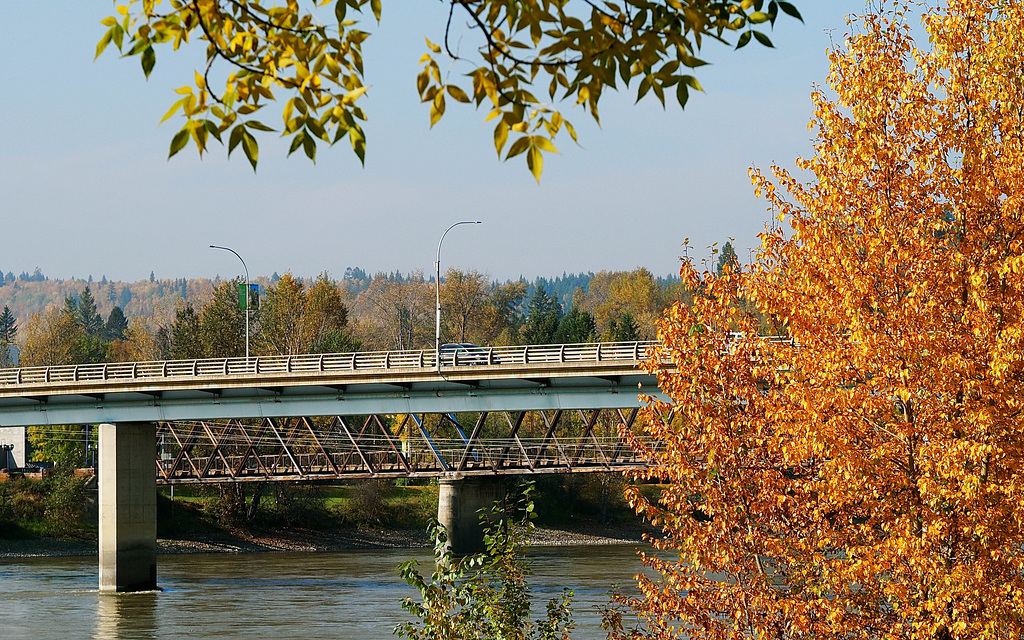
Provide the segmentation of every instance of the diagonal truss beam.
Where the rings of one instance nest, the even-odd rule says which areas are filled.
[[[617,471],[644,467],[643,459],[618,436],[619,427],[633,432],[638,409],[558,410],[477,412],[453,414],[374,414],[358,417],[335,416],[325,420],[304,417],[287,420],[268,418],[249,424],[241,420],[162,423],[158,426],[164,444],[157,461],[157,480],[161,484],[257,481],[300,481],[379,477],[446,477],[466,475],[507,475]],[[644,441],[649,450],[656,450],[657,443]]]

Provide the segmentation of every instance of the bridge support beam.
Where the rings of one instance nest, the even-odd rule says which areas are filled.
[[[463,556],[483,550],[483,527],[480,523],[480,511],[490,509],[496,501],[504,499],[505,493],[505,484],[502,478],[482,476],[457,478],[443,478],[439,480],[438,522],[446,527],[449,537],[449,547],[455,556]]]
[[[156,589],[156,476],[153,462],[156,449],[156,425],[148,422],[129,422],[116,424],[100,424],[99,429],[99,464],[98,473],[99,507],[99,591],[144,591]]]

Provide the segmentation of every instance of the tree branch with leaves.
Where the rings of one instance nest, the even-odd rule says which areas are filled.
[[[582,107],[599,123],[599,103],[605,89],[636,89],[637,101],[651,93],[665,106],[667,93],[684,108],[692,91],[701,89],[693,70],[706,63],[697,56],[706,39],[728,44],[734,34],[737,49],[754,40],[769,48],[773,43],[762,29],[784,14],[801,19],[796,7],[782,0],[620,0],[444,0],[450,5],[439,46],[428,40],[416,84],[421,100],[429,106],[431,128],[445,115],[447,99],[485,109],[494,126],[494,146],[500,159],[524,156],[529,169],[539,181],[545,153],[556,153],[555,138],[563,131],[576,142],[576,130],[563,113],[565,105]],[[101,21],[107,29],[96,47],[97,58],[111,43],[125,56],[138,56],[147,78],[155,66],[157,48],[177,50],[195,40],[206,44],[206,63],[184,87],[162,120],[180,113],[186,121],[170,142],[170,157],[192,143],[202,156],[211,138],[227,143],[229,156],[239,146],[255,170],[259,157],[258,132],[277,132],[290,139],[289,155],[300,149],[314,162],[319,144],[333,145],[347,137],[360,162],[365,160],[366,138],[362,123],[368,118],[358,103],[367,90],[362,46],[370,33],[359,28],[366,11],[380,22],[382,0],[291,0],[280,5],[259,0],[116,0],[116,14]],[[449,44],[462,29],[478,41],[473,55],[463,55]],[[441,73],[440,58],[465,66],[463,79],[456,81]],[[276,99],[283,105],[277,127],[258,114]],[[211,78],[223,74],[223,87],[215,88]],[[457,16],[467,20],[461,28]]]

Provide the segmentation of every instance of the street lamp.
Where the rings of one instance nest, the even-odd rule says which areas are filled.
[[[436,282],[435,286],[436,300],[436,323],[435,346],[435,355],[437,363],[437,368],[439,375],[441,370],[440,337],[441,320],[440,289],[440,252],[443,241],[448,232],[449,232],[457,226],[467,224],[481,224],[482,221],[461,221],[453,224],[443,233],[439,241],[437,252],[437,257],[435,262],[436,272]]]
[[[246,368],[248,367],[249,353],[249,333],[250,289],[249,275],[245,262],[239,254],[231,248],[222,246],[209,245],[210,248],[225,250],[234,254],[242,262],[245,273],[246,284],[245,289],[245,348]]]

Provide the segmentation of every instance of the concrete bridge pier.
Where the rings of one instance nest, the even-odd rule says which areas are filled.
[[[156,554],[157,493],[154,460],[156,449],[156,425],[148,422],[128,422],[115,424],[100,424],[99,429],[99,454],[98,477],[99,505],[99,591],[126,592],[156,590]]]
[[[438,521],[447,528],[449,539],[449,547],[455,556],[467,555],[483,550],[483,527],[480,522],[481,509],[489,511],[496,501],[501,500],[505,497],[505,483],[501,477],[475,476],[443,478],[439,479]]]

